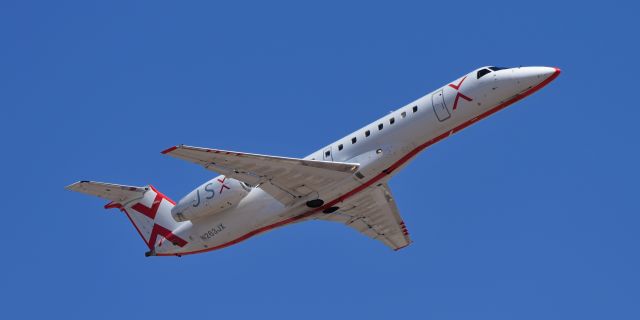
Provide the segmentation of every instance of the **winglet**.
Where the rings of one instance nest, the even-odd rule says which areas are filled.
[[[166,154],[171,152],[177,149],[180,145],[176,146],[173,146],[161,152],[161,154]]]

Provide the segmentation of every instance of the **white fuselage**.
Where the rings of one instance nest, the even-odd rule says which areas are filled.
[[[337,187],[333,185],[325,190],[318,190],[318,197],[330,206],[339,206],[342,201],[370,186],[385,182],[419,153],[427,147],[481,119],[529,95],[548,83],[559,74],[559,69],[543,67],[523,67],[487,72],[479,78],[480,72],[489,68],[480,68],[406,105],[309,155],[304,159],[360,163],[360,170]],[[237,205],[217,214],[194,221],[183,222],[173,233],[190,241],[185,247],[170,246],[156,247],[156,255],[188,254],[223,248],[272,229],[313,217],[319,211],[307,207],[304,201],[292,206],[286,207],[259,188],[253,188]]]

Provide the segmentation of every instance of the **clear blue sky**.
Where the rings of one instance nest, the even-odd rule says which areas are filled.
[[[640,239],[638,122],[638,5],[613,2],[573,4],[559,1],[497,2],[480,1],[320,3],[239,1],[230,6],[206,1],[1,1],[0,6],[0,131],[2,138],[3,249],[0,266],[0,316],[4,318],[126,319],[134,317],[196,319],[236,318],[355,319],[640,319]],[[104,201],[63,190],[64,185],[85,179],[137,185],[151,183],[168,195],[177,199],[213,175],[197,166],[159,155],[160,150],[179,143],[299,158],[475,68],[484,65],[544,65],[561,67],[564,73],[546,89],[425,151],[390,183],[415,243],[397,253],[339,224],[314,222],[285,227],[220,251],[181,258],[144,258],[145,246],[124,215],[102,209]]]

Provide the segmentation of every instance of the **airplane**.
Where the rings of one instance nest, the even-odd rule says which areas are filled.
[[[180,145],[167,148],[162,154],[197,164],[220,175],[197,187],[176,203],[152,186],[131,186],[89,181],[81,181],[68,185],[67,189],[111,200],[104,207],[118,209],[126,215],[149,248],[145,256],[181,256],[206,252],[224,248],[279,227],[310,220],[323,220],[342,223],[396,251],[408,246],[412,241],[387,182],[426,148],[534,93],[558,77],[561,69],[550,67],[525,67],[505,68],[486,66],[475,70],[330,144],[303,158],[292,158]]]

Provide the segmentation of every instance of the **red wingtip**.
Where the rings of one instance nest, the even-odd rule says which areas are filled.
[[[178,148],[178,146],[173,146],[161,152],[161,154],[166,154],[171,152]]]

